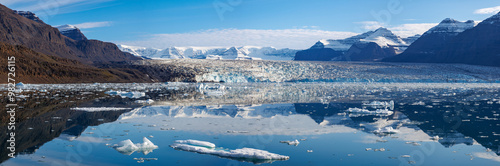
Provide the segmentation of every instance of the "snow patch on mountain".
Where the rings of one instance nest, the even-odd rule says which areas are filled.
[[[56,28],[61,32],[63,32],[72,30],[79,29],[75,26],[66,24],[67,25],[62,25],[54,27]]]
[[[122,51],[130,53],[137,56],[149,59],[216,59],[239,60],[292,60],[298,50],[288,49],[277,49],[273,47],[262,47],[252,46],[232,47],[227,48],[215,47],[172,47],[164,49],[149,48],[123,45],[117,45]]]
[[[470,20],[463,22],[455,20],[450,18],[446,18],[440,23],[436,26],[430,29],[430,30],[423,34],[424,35],[426,35],[434,33],[445,33],[458,34],[467,30],[475,27],[477,24],[475,21],[471,20]]]
[[[406,40],[396,35],[389,30],[385,28],[379,28],[379,29],[348,38],[339,40],[321,40],[311,47],[311,49],[319,49],[328,48],[332,49],[336,51],[347,51],[352,46],[357,43],[366,43],[373,42],[379,45],[380,47],[385,48],[393,46],[398,47],[406,47],[411,44],[405,41],[415,41],[413,40]]]

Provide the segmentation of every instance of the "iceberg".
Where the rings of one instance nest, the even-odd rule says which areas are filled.
[[[177,140],[174,142],[181,144],[188,144],[196,146],[200,146],[210,148],[215,148],[216,146],[215,144],[208,142],[204,141],[194,140],[188,139],[190,140]]]
[[[132,92],[116,91],[111,90],[104,93],[106,93],[106,94],[115,96],[119,96],[123,98],[140,98],[145,96],[145,93],[143,92]]]
[[[373,101],[370,103],[363,103],[364,106],[369,106],[373,108],[389,108],[393,109],[394,107],[394,101],[391,100],[390,102]]]
[[[122,141],[117,145],[114,146],[115,150],[116,150],[121,153],[126,155],[130,155],[137,151],[137,152],[141,152],[146,155],[150,153],[154,150],[158,148],[158,146],[153,143],[148,139],[145,137],[143,137],[143,143],[139,143],[135,144],[129,139]]]
[[[247,162],[251,162],[255,164],[266,163],[271,163],[278,160],[287,160],[291,157],[287,156],[281,155],[262,150],[250,148],[244,148],[232,150],[228,150],[223,148],[216,148],[215,144],[209,142],[194,140],[178,140],[173,144],[169,146],[175,149],[179,150],[199,153],[204,154],[208,154],[224,158]]]
[[[373,131],[374,133],[379,134],[394,134],[399,133],[399,130],[395,129],[392,127],[386,127],[384,128],[378,128],[377,130]]]
[[[154,103],[154,100],[150,99],[146,100],[136,100],[135,103],[142,104],[150,104]]]
[[[370,114],[379,114],[388,115],[392,115],[394,112],[387,109],[378,109],[374,111],[367,110],[367,109],[354,108],[350,108],[346,111],[352,113]]]
[[[280,141],[280,143],[285,143],[289,145],[299,146],[298,145],[300,142],[297,140],[293,141]]]

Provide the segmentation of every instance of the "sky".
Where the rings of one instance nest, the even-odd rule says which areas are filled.
[[[0,0],[0,3],[14,10],[26,10],[34,12],[46,23],[53,26],[68,24],[78,26],[88,38],[128,45],[157,48],[165,48],[175,46],[215,46],[224,47],[249,45],[254,46],[271,46],[279,48],[305,49],[322,39],[341,39],[382,27],[388,28],[401,37],[406,37],[423,33],[447,17],[462,21],[470,20],[481,21],[500,11],[500,1],[496,0],[380,0],[174,0]]]

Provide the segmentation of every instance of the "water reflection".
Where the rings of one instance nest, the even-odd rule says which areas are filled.
[[[197,86],[188,84],[179,88],[175,85],[149,85],[144,88],[127,89],[128,85],[103,88],[99,90],[89,89],[50,91],[44,95],[35,90],[28,93],[28,98],[22,100],[24,108],[18,116],[17,147],[18,155],[35,154],[37,149],[56,138],[69,141],[84,137],[83,133],[89,130],[89,126],[98,126],[105,123],[113,122],[121,124],[137,124],[148,126],[148,130],[163,131],[169,130],[193,132],[215,137],[223,136],[276,135],[299,137],[314,135],[319,136],[331,133],[346,133],[361,132],[370,135],[366,141],[383,142],[390,138],[400,139],[416,146],[423,142],[437,142],[447,148],[459,145],[475,145],[479,144],[495,153],[476,153],[476,157],[488,158],[494,160],[498,159],[500,142],[499,119],[500,105],[498,87],[489,85],[465,88],[460,86],[438,85],[379,85],[357,84],[350,85],[338,84],[304,84],[267,85],[261,86],[251,85],[217,86],[218,88],[201,89]],[[347,111],[352,107],[372,111],[381,108],[365,105],[373,101],[394,102],[391,106],[383,108],[394,112],[390,114],[364,114]],[[143,97],[136,99],[124,98],[117,96],[109,96],[103,93],[111,89],[130,90],[145,92]],[[90,112],[70,110],[75,107],[114,107],[131,108],[128,110]],[[388,127],[398,130],[397,134],[386,133],[377,131]],[[116,143],[115,138],[96,138],[103,142]],[[153,99],[154,103],[138,103],[134,100]],[[6,162],[7,158],[7,151],[2,151],[1,162]],[[135,127],[127,128],[128,132],[140,132]],[[6,127],[0,127],[0,132],[6,133]],[[0,135],[1,139],[6,140],[8,135]],[[1,142],[1,147],[7,147],[6,142]],[[2,115],[2,124],[8,120]]]

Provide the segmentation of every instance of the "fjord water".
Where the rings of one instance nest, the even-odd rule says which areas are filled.
[[[18,103],[22,106],[17,115],[18,121],[16,133],[18,156],[8,159],[6,151],[2,150],[1,165],[256,165],[265,165],[500,165],[500,120],[500,84],[468,83],[464,84],[446,83],[261,83],[235,84],[213,84],[164,83],[160,84],[79,84],[57,85],[25,85]],[[189,139],[212,142],[218,148],[229,150],[248,148],[258,149],[291,157],[287,160],[261,160],[237,157],[223,157],[180,150],[169,147],[176,141]],[[147,150],[118,151],[112,147],[129,138],[133,143],[142,143],[144,136],[159,148]],[[296,140],[300,143],[296,146],[279,142]],[[387,128],[393,128],[395,132],[382,132]],[[0,129],[4,133],[8,132],[5,126]],[[2,133],[1,138],[6,141],[7,136]],[[7,147],[6,142],[1,142],[2,147]],[[8,122],[4,115],[1,122]]]

